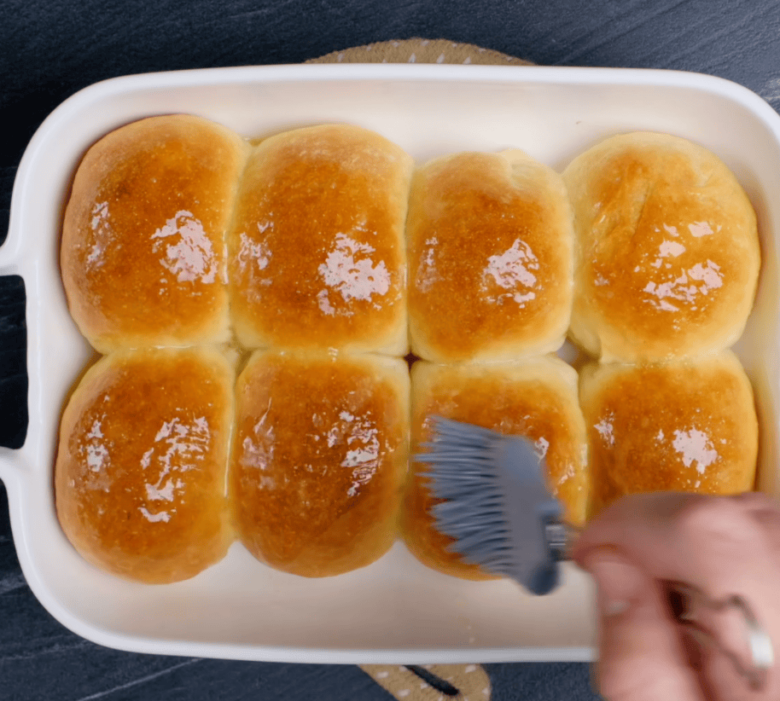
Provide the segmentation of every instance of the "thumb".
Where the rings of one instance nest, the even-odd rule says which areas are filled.
[[[704,701],[697,675],[689,665],[687,655],[675,624],[672,620],[659,585],[639,568],[616,552],[609,550],[591,553],[583,564],[597,582],[600,630],[599,655],[596,680],[601,694],[609,701],[656,701],[660,699],[673,699],[677,701]]]

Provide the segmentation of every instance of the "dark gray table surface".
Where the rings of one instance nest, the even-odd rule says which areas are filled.
[[[0,242],[5,238],[13,179],[24,148],[43,119],[66,97],[96,81],[124,74],[205,67],[299,62],[354,45],[419,36],[474,43],[543,64],[667,68],[709,73],[743,83],[776,107],[780,107],[780,3],[766,0],[507,0],[442,0],[438,3],[415,0],[212,0],[138,2],[134,0],[3,0],[0,4],[0,226]],[[122,699],[206,700],[271,699],[391,699],[356,667],[265,664],[147,656],[107,650],[77,637],[51,618],[30,592],[21,573],[12,540],[5,490],[0,486],[0,701]],[[23,441],[26,422],[24,358],[23,290],[18,280],[0,278],[0,445],[15,447]],[[574,701],[596,698],[588,687],[588,666],[572,664],[488,665],[496,701],[568,699]]]

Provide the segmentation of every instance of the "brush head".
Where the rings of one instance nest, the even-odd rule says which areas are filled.
[[[541,595],[551,592],[559,582],[558,563],[565,548],[560,503],[552,497],[546,485],[542,461],[528,440],[518,436],[505,436],[487,429],[433,416],[433,439],[421,447],[426,451],[413,456],[414,461],[426,464],[430,491],[436,498],[446,500],[432,507],[431,513],[440,532],[454,539],[450,549],[460,555],[465,562],[476,565],[493,574],[513,578],[533,594]]]

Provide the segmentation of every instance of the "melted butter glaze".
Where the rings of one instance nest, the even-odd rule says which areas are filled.
[[[572,199],[578,235],[579,257],[571,334],[592,354],[608,360],[657,360],[678,355],[692,355],[726,347],[736,340],[751,309],[760,263],[756,218],[749,200],[731,172],[716,156],[689,142],[661,134],[636,134],[611,138],[577,158],[563,174]]]
[[[592,514],[596,515],[608,505],[625,494],[668,490],[712,494],[734,494],[752,489],[755,477],[758,429],[751,387],[738,361],[729,351],[720,354],[662,365],[644,366],[613,365],[600,367],[594,365],[583,369],[581,390],[582,406],[589,434],[592,480]]]
[[[328,576],[369,564],[387,551],[395,537],[395,521],[406,460],[408,374],[404,361],[376,357],[318,353],[302,355],[258,351],[240,376],[237,387],[238,420],[231,467],[231,491],[237,528],[245,545],[255,556],[274,567],[306,576]]]
[[[388,346],[405,345],[405,282],[406,270],[403,233],[411,160],[400,148],[367,130],[341,125],[327,125],[280,134],[261,143],[252,153],[242,181],[235,219],[229,235],[232,309],[238,334],[245,346],[348,348],[359,350],[381,350]]]
[[[479,359],[505,359],[522,354],[552,350],[563,341],[570,313],[572,289],[572,222],[564,188],[559,176],[519,151],[502,154],[463,153],[434,160],[417,171],[413,180],[408,225],[410,282],[409,307],[413,345],[417,353],[426,359],[449,362]]]
[[[178,115],[141,120],[116,130],[99,141],[87,153],[77,171],[64,222],[61,255],[63,278],[71,313],[85,335],[100,352],[107,352],[122,347],[186,344],[227,338],[228,297],[224,284],[226,265],[223,237],[231,214],[238,179],[248,147],[238,136],[220,126],[194,117]]]
[[[71,399],[63,417],[55,474],[57,509],[61,524],[74,546],[90,561],[120,576],[150,582],[170,582],[190,577],[223,557],[230,541],[224,486],[232,411],[232,370],[221,355],[210,349],[121,351],[108,356],[90,369]]]
[[[577,403],[575,373],[560,361],[537,357],[521,363],[486,365],[434,365],[423,361],[414,365],[412,377],[411,451],[418,452],[418,446],[431,438],[430,416],[436,415],[492,429],[507,435],[523,435],[533,441],[539,454],[545,456],[550,490],[563,502],[567,517],[574,525],[584,522],[588,480],[585,428]],[[401,521],[402,534],[411,552],[427,565],[451,575],[469,579],[493,578],[476,566],[463,563],[459,556],[447,551],[453,540],[435,529],[429,509],[439,501],[432,497],[427,487],[424,464],[413,464],[407,486]]]

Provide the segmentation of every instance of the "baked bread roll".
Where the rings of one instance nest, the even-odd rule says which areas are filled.
[[[79,553],[97,567],[127,579],[149,583],[168,583],[190,578],[222,559],[234,537],[229,525],[225,488],[228,445],[233,415],[233,368],[216,349],[119,351],[104,358],[89,369],[68,402],[62,418],[55,472],[56,508],[63,531]]]
[[[88,150],[77,171],[65,213],[61,249],[62,276],[70,312],[83,335],[102,353],[125,347],[176,346],[223,341],[229,339],[229,314],[225,275],[224,234],[232,212],[235,193],[249,147],[240,137],[222,126],[194,116],[176,115],[143,119],[109,133]]]
[[[277,569],[308,577],[322,577],[340,574],[373,563],[389,549],[397,534],[397,514],[407,462],[408,422],[408,373],[405,361],[372,355],[351,356],[313,352],[283,353],[259,351],[253,355],[237,381],[237,424],[230,470],[230,494],[237,531],[246,548],[261,561]]]
[[[344,349],[404,355],[407,351],[404,226],[412,158],[378,134],[350,125],[325,125],[291,131],[268,138],[253,150],[244,174],[234,221],[228,238],[232,317],[237,335],[244,347]]]
[[[609,138],[576,158],[563,173],[574,211],[578,253],[574,303],[570,333],[574,341],[592,355],[606,361],[648,361],[705,353],[729,347],[740,337],[753,304],[760,264],[760,254],[755,214],[745,192],[725,164],[709,151],[683,139],[656,133],[634,133]]]
[[[412,404],[411,449],[413,454],[421,451],[420,445],[431,438],[430,416],[439,416],[492,429],[507,435],[523,435],[533,441],[539,454],[545,458],[549,490],[563,502],[566,520],[575,525],[584,523],[588,489],[586,437],[584,422],[577,402],[577,374],[571,367],[555,357],[528,358],[520,362],[484,365],[438,365],[418,361],[412,368]],[[435,529],[430,510],[438,501],[428,491],[425,464],[412,463],[401,514],[401,532],[409,550],[424,564],[444,573],[467,579],[487,579],[494,578],[477,566],[464,563],[458,555],[447,551],[453,540]]]
[[[573,237],[571,213],[563,181],[558,174],[520,151],[513,150],[495,154],[465,152],[433,160],[416,171],[412,182],[407,229],[409,252],[409,317],[412,352],[426,359],[439,362],[507,359],[557,350],[563,343],[569,323],[572,303]]]
[[[639,366],[591,364],[582,369],[580,383],[581,404],[588,430],[592,481],[590,513],[596,515],[612,502],[625,494],[660,491],[678,491],[726,495],[749,491],[755,486],[758,428],[751,385],[736,357],[729,350],[717,354],[656,365]]]

